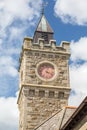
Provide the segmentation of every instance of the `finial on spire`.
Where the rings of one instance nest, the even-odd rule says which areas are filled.
[[[44,9],[48,4],[48,2],[43,2],[42,5],[42,16],[44,13]]]

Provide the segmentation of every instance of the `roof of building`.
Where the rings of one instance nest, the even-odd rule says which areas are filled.
[[[36,128],[33,130],[47,130],[45,129],[50,130],[48,129],[52,130],[55,130],[61,128],[70,117],[76,109],[76,107],[66,107],[62,109],[53,115],[48,119],[46,120]]]
[[[37,27],[36,30],[37,31],[42,32],[46,32],[53,33],[53,31],[46,18],[44,14],[42,14],[42,15],[39,22]]]
[[[75,126],[76,125],[87,115],[87,96],[80,105],[72,115],[71,117],[70,115],[70,117],[66,122],[61,129],[62,130],[72,130]]]

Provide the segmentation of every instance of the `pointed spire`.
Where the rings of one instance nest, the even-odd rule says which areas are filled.
[[[48,2],[43,2],[42,5],[42,13],[41,18],[36,29],[36,31],[46,32],[50,32],[51,33],[52,32],[53,34],[53,31],[45,17],[44,13],[44,9],[48,4]]]
[[[43,14],[36,29],[36,31],[44,32],[48,32],[53,33],[53,31],[46,18],[44,15],[45,14]]]
[[[46,43],[50,43],[48,42],[53,39],[53,35],[54,33],[46,18],[44,14],[44,8],[47,4],[48,3],[44,4],[43,2],[42,7],[42,14],[39,22],[36,29],[34,35],[33,40],[36,44],[38,42],[38,38],[43,38],[44,39]]]

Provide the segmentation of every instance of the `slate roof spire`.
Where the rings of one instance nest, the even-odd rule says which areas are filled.
[[[41,18],[38,25],[36,29],[36,31],[44,32],[48,32],[53,33],[53,31],[46,18],[44,14],[42,14]]]
[[[45,43],[48,44],[50,40],[54,39],[53,38],[53,35],[54,33],[51,27],[46,18],[44,14],[44,8],[42,8],[42,12],[41,17],[35,31],[33,39],[33,42],[36,43],[38,42],[38,38],[40,38],[44,39]]]

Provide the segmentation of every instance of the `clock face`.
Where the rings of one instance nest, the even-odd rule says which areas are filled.
[[[41,77],[48,80],[49,79],[53,78],[53,77],[55,74],[55,69],[53,65],[49,63],[44,63],[40,64],[40,66],[38,68],[38,73],[40,76]]]

